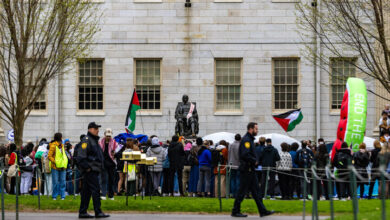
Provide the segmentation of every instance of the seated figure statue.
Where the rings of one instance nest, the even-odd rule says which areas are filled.
[[[199,131],[198,116],[196,108],[196,103],[188,102],[189,99],[187,95],[183,95],[182,100],[182,102],[179,102],[176,108],[175,115],[175,119],[177,120],[175,130],[176,134],[180,135],[181,136],[188,136],[190,135],[195,138]]]

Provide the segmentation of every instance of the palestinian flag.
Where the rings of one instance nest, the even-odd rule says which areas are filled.
[[[131,100],[126,118],[125,128],[127,132],[127,133],[132,132],[135,130],[136,116],[136,111],[140,109],[141,108],[140,105],[138,97],[135,89],[134,88],[133,94]]]
[[[301,109],[297,109],[281,114],[277,115],[273,115],[273,117],[286,132],[293,131],[296,126],[297,125],[302,121],[303,117],[302,112],[301,114]]]

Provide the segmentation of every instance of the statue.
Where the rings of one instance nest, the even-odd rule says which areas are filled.
[[[196,108],[196,103],[188,102],[188,98],[189,99],[187,95],[183,95],[182,100],[182,102],[179,102],[176,108],[175,114],[175,118],[177,121],[175,128],[175,132],[181,136],[188,136],[190,135],[195,138],[199,131],[198,116]]]

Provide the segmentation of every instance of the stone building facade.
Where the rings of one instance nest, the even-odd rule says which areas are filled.
[[[143,108],[138,114],[135,133],[156,134],[163,140],[171,137],[174,133],[175,122],[174,115],[175,109],[183,94],[188,94],[191,102],[196,102],[199,118],[200,136],[221,131],[225,131],[244,134],[248,121],[259,122],[259,133],[285,133],[271,116],[295,108],[301,108],[304,116],[303,121],[289,135],[297,139],[317,139],[316,121],[320,123],[318,134],[327,141],[334,141],[339,118],[338,107],[344,88],[331,82],[329,74],[325,72],[320,73],[320,100],[316,100],[316,81],[313,67],[303,54],[305,39],[301,39],[296,23],[295,0],[191,0],[191,7],[185,7],[185,0],[95,0],[104,10],[101,30],[98,34],[87,61],[83,61],[81,56],[68,73],[49,83],[46,92],[41,101],[46,103],[38,106],[25,123],[24,140],[35,140],[44,137],[51,139],[55,131],[63,132],[63,136],[77,142],[80,134],[85,133],[89,122],[94,121],[103,125],[103,129],[109,127],[117,134],[124,131],[125,118],[133,89],[137,87]],[[375,113],[375,97],[369,93],[368,102],[367,136],[371,136],[377,121]],[[336,62],[335,69],[340,68],[340,72],[356,72]],[[316,101],[320,101],[320,115],[316,116]],[[374,91],[375,83],[368,81],[366,86]],[[6,134],[9,128],[3,121],[1,125]]]

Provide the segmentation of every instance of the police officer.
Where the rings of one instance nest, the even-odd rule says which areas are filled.
[[[256,203],[261,217],[267,216],[273,214],[275,211],[268,211],[263,204],[258,183],[258,180],[255,171],[255,169],[258,163],[255,152],[255,148],[254,141],[258,131],[258,127],[257,123],[251,122],[247,126],[247,133],[242,139],[240,143],[239,152],[240,164],[239,168],[240,172],[240,186],[237,195],[235,199],[234,206],[232,212],[232,217],[247,217],[247,215],[242,214],[240,211],[240,206],[248,190],[252,193],[252,197],[253,197]]]
[[[90,122],[88,126],[88,134],[83,138],[81,142],[81,146],[77,150],[77,159],[76,157],[78,168],[80,169],[83,179],[81,194],[81,200],[79,212],[79,218],[94,218],[94,216],[88,214],[87,211],[89,204],[90,199],[92,195],[94,209],[95,213],[95,218],[106,218],[110,216],[105,214],[101,211],[100,193],[99,174],[102,170],[104,165],[103,164],[104,160],[103,153],[101,149],[98,144],[99,136],[99,128],[102,127],[94,122]]]

